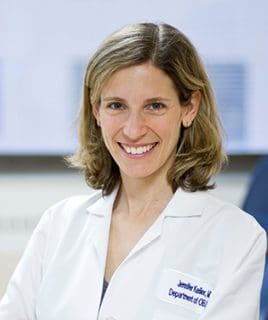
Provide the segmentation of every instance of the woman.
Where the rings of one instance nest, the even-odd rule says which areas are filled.
[[[69,161],[74,165],[83,168],[88,185],[100,191],[91,196],[73,197],[52,206],[43,216],[32,237],[24,255],[11,280],[0,306],[0,319],[71,320],[75,319],[158,320],[201,319],[212,320],[241,319],[246,320],[259,319],[259,297],[264,265],[266,245],[265,233],[253,218],[232,205],[223,202],[212,197],[207,190],[213,187],[208,180],[220,169],[225,159],[222,147],[219,122],[211,87],[203,66],[193,46],[183,34],[171,26],[164,24],[143,23],[126,26],[106,39],[90,61],[86,74],[80,124],[80,149]]]

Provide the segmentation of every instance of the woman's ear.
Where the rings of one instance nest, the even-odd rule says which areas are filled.
[[[184,108],[184,113],[182,119],[182,123],[185,128],[190,127],[193,121],[197,115],[198,113],[201,101],[201,94],[199,90],[195,90],[197,91],[192,92],[191,97],[189,102],[186,106],[182,107]]]
[[[100,122],[99,109],[97,105],[95,104],[93,104],[92,107],[92,111],[95,118],[98,126],[100,126]]]

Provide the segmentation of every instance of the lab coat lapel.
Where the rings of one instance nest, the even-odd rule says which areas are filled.
[[[105,197],[101,197],[97,202],[87,208],[87,210],[90,215],[90,222],[93,227],[92,233],[90,235],[90,240],[95,250],[100,266],[104,268],[105,264],[109,235],[113,205],[115,199],[117,194],[117,189],[110,195]]]
[[[163,213],[167,217],[188,217],[201,216],[203,213],[207,205],[207,200],[205,192],[201,191],[191,192],[184,191],[179,188],[176,192],[167,206]]]
[[[148,229],[142,237],[137,243],[136,245],[131,251],[128,256],[128,258],[132,257],[135,254],[142,249],[150,244],[161,236],[162,230],[163,221],[163,217],[161,214],[149,229]]]
[[[171,217],[186,217],[201,216],[205,208],[205,198],[202,192],[195,192],[193,197],[193,193],[184,191],[180,189],[178,189],[162,213],[138,242],[128,255],[127,260],[131,257],[146,246],[147,246],[161,236],[165,219]],[[118,191],[117,187],[110,196],[102,197],[86,209],[91,215],[91,222],[94,227],[94,229],[90,237],[90,241],[92,242],[97,255],[100,266],[104,268],[106,258],[109,235],[113,205],[115,199]]]
[[[132,257],[135,254],[142,249],[150,244],[161,236],[163,230],[164,222],[168,217],[175,218],[184,218],[197,216],[201,216],[205,208],[205,198],[202,192],[196,192],[193,197],[193,193],[184,191],[180,189],[178,189],[162,213],[149,229],[147,231],[128,255],[128,258]]]

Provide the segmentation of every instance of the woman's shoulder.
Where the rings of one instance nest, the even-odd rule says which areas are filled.
[[[254,243],[257,239],[261,238],[266,239],[266,232],[253,216],[240,208],[236,205],[225,200],[221,199],[213,194],[213,192],[206,192],[204,195],[206,203],[206,207],[204,211],[204,219],[211,221],[215,220],[215,231],[219,234],[229,237],[230,242],[235,246],[234,242],[249,243]]]
[[[234,261],[230,261],[230,256],[235,257],[239,260],[242,256],[246,256],[253,250],[258,247],[261,253],[260,255],[265,253],[266,247],[266,233],[253,216],[245,212],[235,205],[216,196],[211,191],[199,191],[197,192],[187,193],[183,192],[182,198],[191,208],[195,208],[198,213],[191,221],[193,230],[198,230],[197,234],[202,235],[201,243],[204,243],[206,249],[209,253],[209,246],[216,249],[219,254],[223,254],[225,264],[234,265]]]
[[[37,231],[45,228],[48,229],[55,228],[62,229],[75,220],[85,220],[87,217],[87,208],[97,202],[102,196],[102,191],[96,191],[89,195],[74,195],[59,201],[47,208],[42,215],[37,227]]]
[[[222,229],[226,228],[230,232],[233,228],[238,234],[240,230],[251,230],[251,233],[254,229],[256,233],[263,233],[264,231],[254,217],[237,206],[227,201],[220,198],[210,191],[205,191],[189,192],[181,191],[183,199],[184,197],[186,202],[191,208],[195,208],[200,211],[200,215],[205,222],[213,221],[221,226]]]
[[[207,198],[208,210],[211,214],[216,212],[217,213],[221,215],[223,219],[242,222],[241,223],[243,224],[248,225],[253,225],[257,228],[261,228],[257,221],[256,220],[251,214],[246,212],[236,205],[232,203],[222,199],[216,196],[210,192],[208,192],[206,196]]]
[[[58,214],[61,212],[65,213],[68,212],[74,212],[78,210],[80,212],[85,212],[88,207],[92,205],[97,201],[102,198],[102,191],[98,190],[88,195],[74,195],[59,201],[54,204],[47,209],[46,211],[51,213]]]

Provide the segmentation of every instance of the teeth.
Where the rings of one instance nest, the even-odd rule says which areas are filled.
[[[124,146],[122,145],[127,152],[127,153],[131,153],[131,148],[130,148],[126,146]]]
[[[154,144],[150,144],[146,146],[136,148],[134,147],[129,147],[122,144],[121,145],[128,154],[134,154],[132,155],[138,154],[142,154],[147,152],[151,150],[155,145],[155,142]]]

